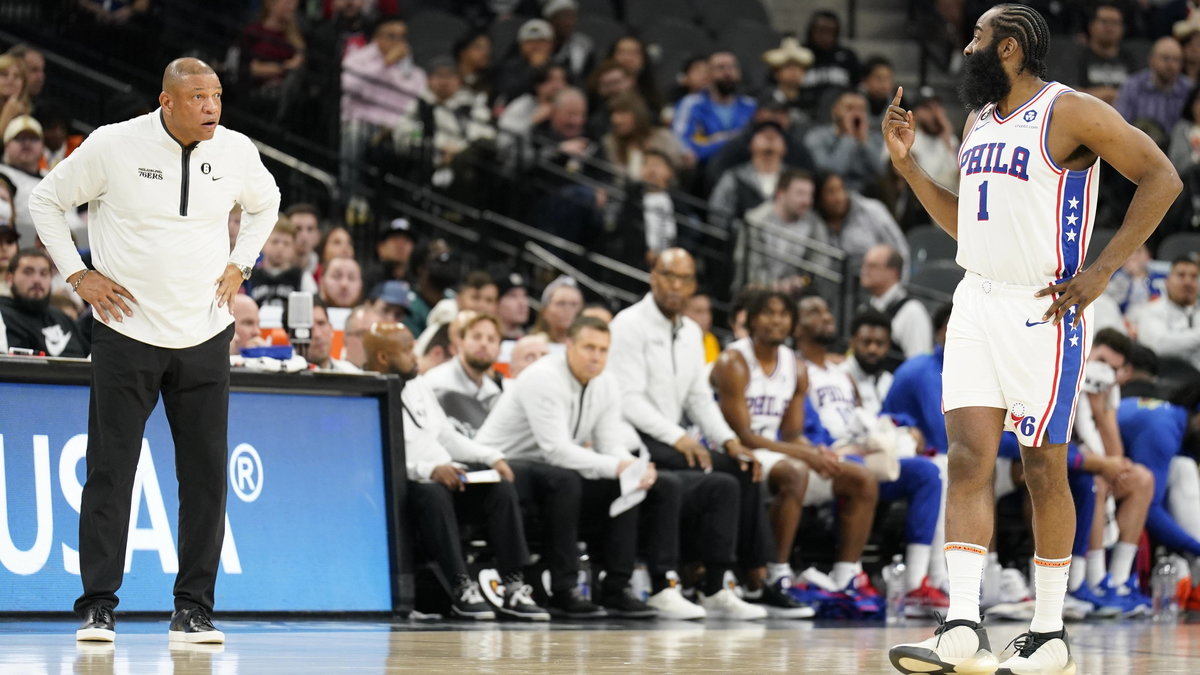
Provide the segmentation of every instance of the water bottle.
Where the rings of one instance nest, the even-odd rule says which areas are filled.
[[[592,599],[591,590],[592,572],[590,564],[590,558],[587,552],[587,546],[585,542],[578,542],[579,560],[579,568],[577,586],[581,596],[586,599]]]
[[[1155,622],[1173,622],[1177,620],[1179,611],[1177,599],[1177,572],[1175,564],[1163,548],[1159,548],[1156,557],[1157,561],[1153,569],[1151,577],[1152,603],[1152,617]]]
[[[883,569],[882,573],[886,591],[887,602],[886,621],[890,624],[904,623],[905,613],[905,603],[907,591],[906,584],[906,568],[901,555],[895,555],[892,562]]]

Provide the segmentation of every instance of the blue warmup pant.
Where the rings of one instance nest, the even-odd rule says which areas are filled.
[[[1155,493],[1147,516],[1146,530],[1155,543],[1176,552],[1184,552],[1194,555],[1200,555],[1200,543],[1182,528],[1178,524],[1167,510],[1165,504],[1169,473],[1170,459],[1174,456],[1165,454],[1149,457],[1155,463],[1145,465],[1153,474],[1155,482]]]
[[[1170,551],[1183,552],[1193,555],[1200,555],[1200,543],[1181,528],[1167,510],[1161,500],[1156,500],[1150,507],[1145,528],[1156,544],[1166,546]]]
[[[923,544],[928,545],[932,543],[940,513],[942,483],[937,466],[931,461],[923,457],[900,459],[900,474],[897,480],[879,484],[879,502],[907,499],[908,505],[906,524],[906,541],[910,544]]]
[[[1095,504],[1094,477],[1090,474],[1081,470],[1069,469],[1068,474],[1068,483],[1071,491],[1076,513],[1076,525],[1074,542],[1072,552],[1074,556],[1085,556],[1089,549],[1090,534],[1093,522]]]

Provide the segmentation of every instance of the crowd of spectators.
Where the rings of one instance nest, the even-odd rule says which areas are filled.
[[[843,42],[837,13],[814,11],[804,34],[761,46],[768,80],[747,83],[738,54],[720,48],[681,59],[675,83],[661,82],[657,50],[634,32],[604,44],[582,29],[576,0],[469,3],[464,30],[437,50],[417,47],[410,20],[389,2],[264,0],[239,39],[238,81],[245,109],[282,126],[304,124],[315,86],[340,95],[321,99],[338,122],[339,177],[347,195],[365,195],[367,168],[421,160],[428,184],[471,205],[482,165],[500,167],[537,188],[521,216],[535,227],[649,272],[651,292],[631,307],[614,307],[581,277],[535,278],[482,264],[415,219],[375,213],[372,250],[355,249],[352,227],[314,204],[294,202],[282,213],[243,292],[232,305],[236,328],[229,352],[235,364],[247,364],[266,346],[287,343],[285,307],[293,291],[315,295],[309,366],[343,373],[382,372],[406,377],[406,429],[417,510],[453,524],[455,508],[484,521],[507,589],[494,610],[519,618],[543,618],[542,604],[570,616],[629,615],[764,617],[768,611],[803,617],[813,596],[791,589],[793,540],[803,508],[843,500],[835,525],[841,535],[829,577],[806,575],[808,587],[869,596],[860,562],[878,503],[908,503],[904,542],[912,606],[929,611],[944,607],[945,573],[938,546],[945,440],[935,388],[948,312],[908,283],[918,265],[906,233],[930,220],[885,159],[878,120],[897,89],[894,68],[882,55],[860,55]],[[42,96],[45,58],[37,48],[23,45],[0,57],[0,124],[5,148],[0,173],[0,345],[55,356],[87,356],[91,310],[78,305],[35,242],[25,200],[42,176],[80,144],[59,104]],[[1101,2],[1053,23],[1081,38],[1065,45],[1058,78],[1109,102],[1157,140],[1200,191],[1200,124],[1196,122],[1200,21],[1172,15],[1170,2],[1143,13],[1124,3]],[[1097,304],[1097,326],[1127,337],[1110,383],[1097,386],[1095,407],[1121,383],[1162,400],[1200,371],[1199,264],[1193,254],[1156,262],[1145,247],[1128,260]],[[958,133],[937,90],[907,86],[903,104],[915,113],[917,162],[951,188],[958,179]],[[463,565],[457,533],[421,526],[421,544],[451,587],[455,612],[480,618],[490,612]],[[748,377],[774,352],[800,374],[782,402],[785,422],[768,435],[746,421],[774,404],[750,400]],[[1145,450],[1129,421],[1126,454],[1186,495],[1195,486],[1197,469],[1169,461],[1198,450],[1181,429],[1166,460]],[[1200,555],[1200,504],[1171,499],[1167,515],[1150,519],[1151,535],[1187,555]],[[541,514],[552,582],[549,595],[525,589],[522,509]],[[578,539],[594,544],[607,580],[592,602],[575,591]],[[647,502],[610,518],[606,513],[624,471],[640,471]],[[510,485],[460,500],[466,471],[491,467]],[[1186,230],[1200,221],[1187,194],[1163,230]],[[1129,594],[1091,580],[1079,597],[1094,606]],[[649,604],[628,589],[634,559],[646,562]],[[1116,227],[1123,194],[1112,189],[1097,227]],[[512,47],[497,52],[489,22],[512,22]],[[973,1],[936,3],[947,22],[971,13]],[[1131,465],[1099,461],[1098,478],[1119,483]],[[1142,65],[1127,47],[1135,26],[1143,42],[1155,37]],[[714,324],[714,299],[731,299],[728,326]],[[76,214],[77,244],[86,251],[86,214]],[[677,591],[680,577],[699,593],[693,605]],[[128,16],[149,10],[147,0],[122,4]],[[722,256],[698,260],[688,253],[715,246]],[[653,457],[655,468],[635,467],[637,453]],[[840,331],[831,310],[855,317]],[[728,596],[727,572],[744,590]]]

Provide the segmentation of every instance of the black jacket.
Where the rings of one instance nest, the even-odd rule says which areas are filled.
[[[52,356],[86,358],[90,352],[90,342],[80,333],[72,320],[59,309],[49,306],[39,313],[30,312],[15,299],[8,297],[0,297],[0,311],[7,329],[7,338],[10,347],[26,348]]]

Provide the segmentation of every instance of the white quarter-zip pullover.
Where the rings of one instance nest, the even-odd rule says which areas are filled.
[[[639,431],[669,446],[678,441],[686,432],[681,423],[684,411],[702,431],[707,439],[719,447],[736,437],[721,413],[708,380],[702,332],[693,320],[681,316],[674,323],[660,311],[651,294],[647,294],[642,300],[617,314],[610,326],[612,341],[608,361],[609,369],[621,389],[621,405],[625,419]]]
[[[234,321],[227,308],[216,306],[216,284],[229,262],[252,267],[278,217],[280,192],[249,137],[218,125],[212,139],[185,147],[168,132],[160,110],[96,130],[77,150],[56,166],[31,194],[29,206],[38,234],[61,273],[67,277],[86,268],[71,239],[65,212],[87,202],[89,237],[95,269],[130,291],[138,303],[130,306],[134,314],[108,326],[130,338],[159,347],[185,349],[210,339]],[[229,252],[228,215],[235,203],[243,207],[241,227],[234,251]]]
[[[616,478],[619,461],[631,458],[628,431],[621,418],[620,394],[616,384],[606,371],[583,386],[570,371],[565,353],[547,355],[524,370],[507,388],[474,439],[477,443],[500,450],[508,459],[530,459],[577,471],[587,479]]]

